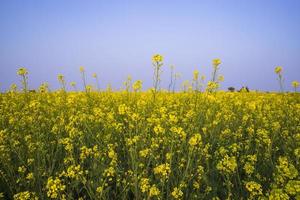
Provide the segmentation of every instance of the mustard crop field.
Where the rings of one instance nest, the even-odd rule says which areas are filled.
[[[154,67],[153,88],[149,90],[142,90],[142,80],[131,83],[129,78],[125,83],[124,90],[116,91],[106,90],[97,91],[85,83],[85,68],[80,68],[85,91],[66,91],[66,83],[63,75],[57,76],[62,89],[51,92],[45,83],[35,93],[28,90],[28,71],[23,67],[18,72],[22,82],[22,91],[16,89],[15,85],[8,91],[0,95],[0,198],[21,200],[34,199],[163,199],[300,199],[300,94],[296,92],[297,82],[294,82],[295,92],[272,92],[268,93],[251,91],[231,92],[219,91],[218,88],[224,78],[217,75],[221,61],[217,59],[213,61],[213,74],[211,80],[204,85],[198,71],[194,72],[192,84],[185,90],[170,92],[160,89],[160,74],[163,58],[159,55],[155,55],[152,62]],[[281,87],[282,68],[278,66],[275,71]]]

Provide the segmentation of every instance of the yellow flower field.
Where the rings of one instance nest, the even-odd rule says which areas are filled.
[[[300,199],[300,93],[225,92],[218,91],[217,70],[221,62],[218,58],[213,61],[214,67],[213,77],[205,91],[200,92],[202,82],[198,82],[199,72],[194,72],[194,87],[198,89],[178,92],[161,91],[159,87],[162,57],[157,55],[153,58],[154,66],[154,88],[147,91],[141,91],[142,84],[140,80],[131,85],[129,77],[124,91],[93,91],[85,83],[85,68],[80,68],[85,88],[84,92],[67,92],[63,74],[58,76],[62,90],[49,92],[45,83],[38,92],[29,92],[27,84],[27,72],[25,68],[20,69],[18,73],[22,78],[23,92],[17,92],[14,86],[10,91],[0,94],[0,198],[24,200],[31,199],[185,199]]]
[[[61,92],[28,93],[28,94],[11,92],[0,95],[1,115],[0,147],[1,191],[4,198],[27,199],[162,199],[269,199],[282,199],[299,198],[300,190],[299,172],[300,168],[300,96],[295,93],[286,94],[264,93],[229,93],[225,92],[209,93],[159,93],[153,102],[152,92],[138,92],[134,93],[120,92]]]

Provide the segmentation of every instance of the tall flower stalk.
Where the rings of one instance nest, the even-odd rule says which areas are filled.
[[[61,74],[60,73],[57,77],[59,82],[61,85],[61,87],[62,91],[66,91],[66,84],[64,76]]]
[[[97,91],[100,91],[100,87],[98,77],[96,73],[93,73],[92,77],[93,75],[93,78],[95,78],[96,85],[97,89]]]
[[[128,93],[131,91],[131,87],[132,77],[129,75],[128,74],[126,81],[123,82],[125,83],[123,83],[125,91]]]
[[[72,87],[74,91],[77,91],[76,84],[76,82],[70,82],[70,86]]]
[[[299,88],[299,82],[298,81],[294,81],[292,82],[292,86],[294,89],[295,94],[297,91],[298,86]]]
[[[154,93],[154,98],[155,100],[156,93],[159,91],[160,87],[160,82],[161,68],[163,64],[162,61],[163,63],[163,56],[162,56],[158,54],[157,54],[152,57],[152,62],[154,69],[153,79]]]
[[[192,85],[193,83],[193,88],[195,91],[196,92],[200,91],[199,90],[199,71],[198,70],[194,70],[193,75],[193,81]]]
[[[132,86],[134,92],[138,92],[141,91],[142,87],[142,83],[144,83],[140,80],[138,80],[134,82]]]
[[[175,73],[174,77],[174,81],[172,91],[174,94],[176,86],[176,82],[180,77],[181,76],[180,73]]]
[[[170,75],[170,83],[168,89],[169,93],[170,92],[173,84],[175,76],[174,78],[175,74],[174,76],[174,67],[172,64],[170,67],[171,72]]]
[[[83,66],[80,67],[80,71],[82,78],[85,92],[87,92],[86,80],[85,75],[85,70]]]
[[[210,81],[215,82],[217,77],[217,72],[219,68],[220,63],[221,65],[221,60],[219,59],[213,59],[212,64],[213,64],[213,68],[214,72],[213,70],[212,80]]]
[[[17,72],[17,74],[21,76],[21,81],[23,92],[26,93],[28,92],[28,72],[26,68],[22,67],[23,68],[19,68]]]
[[[276,68],[275,66],[275,72],[278,76],[278,79],[280,87],[280,92],[284,92],[283,83],[282,68],[281,66],[277,66]]]
[[[212,63],[213,65],[213,72],[211,82],[210,80],[207,84],[207,88],[205,89],[209,92],[213,92],[215,91],[219,88],[219,84],[217,78],[217,74],[219,67],[220,63],[221,65],[221,60],[219,59],[213,59]]]

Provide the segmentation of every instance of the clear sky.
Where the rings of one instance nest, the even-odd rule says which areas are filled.
[[[300,0],[165,0],[96,0],[0,0],[0,83],[1,90],[7,89],[11,83],[19,83],[19,78],[16,74],[17,69],[22,66],[26,67],[29,71],[29,83],[31,88],[36,88],[43,82],[48,82],[52,88],[58,88],[57,73],[63,73],[68,81],[80,82],[79,66],[85,66],[89,83],[93,84],[92,73],[97,73],[102,87],[109,83],[115,88],[119,88],[128,75],[132,76],[133,80],[142,79],[144,83],[143,88],[149,88],[152,83],[152,73],[151,56],[156,53],[162,54],[165,58],[162,79],[162,86],[167,87],[169,80],[169,66],[174,65],[176,71],[182,74],[181,81],[191,79],[193,71],[197,69],[209,78],[212,72],[211,61],[214,57],[222,60],[220,67],[220,73],[226,77],[222,87],[225,89],[230,86],[238,88],[246,84],[250,89],[269,90],[278,90],[278,85],[274,71],[274,67],[278,65],[282,66],[285,79],[285,88],[291,90],[291,81],[296,80],[300,81]]]

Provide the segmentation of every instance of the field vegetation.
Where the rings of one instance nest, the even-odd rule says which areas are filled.
[[[100,90],[97,74],[93,74],[97,87],[88,86],[84,67],[80,68],[84,91],[76,91],[76,82],[66,83],[63,75],[57,75],[62,89],[51,92],[47,84],[42,84],[38,90],[31,92],[28,86],[28,72],[24,67],[17,71],[22,83],[22,91],[13,84],[9,91],[0,94],[0,198],[21,200],[36,199],[193,199],[300,199],[300,95],[296,92],[299,82],[293,81],[294,92],[284,92],[282,67],[276,67],[275,72],[278,76],[280,91],[267,93],[250,91],[228,92],[217,90],[225,77],[217,74],[222,62],[218,59],[213,60],[212,77],[207,83],[198,71],[194,71],[192,80],[184,83],[181,91],[175,91],[174,86],[179,76],[172,67],[171,80],[168,90],[161,90],[160,85],[160,76],[164,58],[160,55],[154,55],[152,61],[154,69],[153,88],[142,91],[142,80],[132,81],[130,77],[124,82],[124,89],[120,91]],[[74,91],[67,91],[67,85],[71,85]]]

